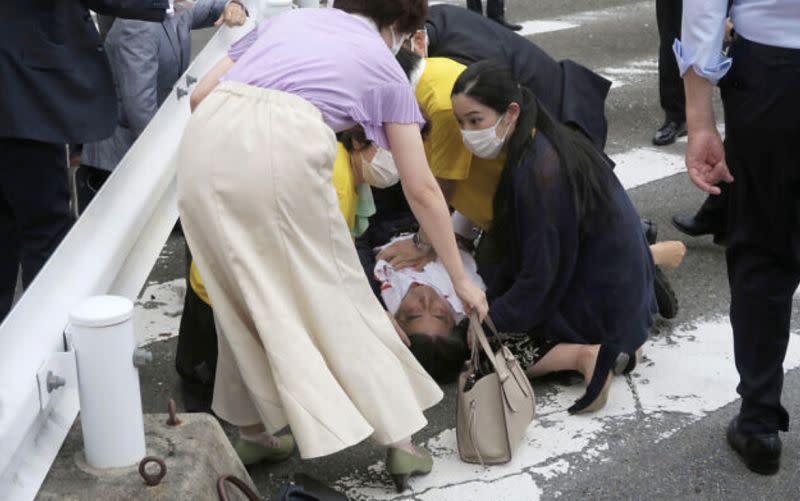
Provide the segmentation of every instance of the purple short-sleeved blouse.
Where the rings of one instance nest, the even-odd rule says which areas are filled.
[[[383,127],[383,123],[424,124],[413,90],[398,63],[375,28],[365,20],[336,9],[299,9],[265,21],[233,45],[228,54],[236,63],[222,79],[294,94],[306,99],[321,110],[324,121],[336,132],[348,129],[357,123],[363,126],[367,137],[385,149],[389,146]]]

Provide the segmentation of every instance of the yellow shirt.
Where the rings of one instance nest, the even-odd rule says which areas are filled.
[[[332,175],[332,182],[336,190],[339,206],[349,229],[352,230],[355,222],[358,194],[354,182],[353,174],[351,168],[350,155],[341,143],[337,143],[337,155],[334,163]],[[198,270],[193,260],[190,267],[189,283],[191,287],[201,300],[210,305],[210,301]]]
[[[477,158],[464,146],[459,126],[452,109],[451,93],[455,82],[466,67],[458,62],[444,58],[428,58],[416,90],[416,96],[424,115],[431,125],[431,130],[424,143],[426,156],[434,176],[440,179],[458,181],[456,190],[450,201],[450,205],[469,219],[484,229],[488,229],[492,220],[492,200],[498,184],[505,160],[505,152],[491,160]]]

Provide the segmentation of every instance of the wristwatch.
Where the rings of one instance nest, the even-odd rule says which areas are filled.
[[[422,252],[427,253],[432,250],[432,245],[428,242],[423,241],[420,236],[420,232],[419,231],[414,234],[412,238],[412,242],[415,247]]]

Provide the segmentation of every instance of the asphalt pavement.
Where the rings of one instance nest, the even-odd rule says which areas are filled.
[[[304,472],[347,491],[352,499],[474,500],[591,499],[798,499],[798,438],[795,432],[784,434],[783,468],[777,476],[763,477],[750,473],[724,443],[724,428],[738,408],[728,314],[729,298],[723,249],[706,238],[684,239],[689,249],[682,267],[668,273],[682,305],[676,319],[658,321],[645,348],[645,358],[632,375],[615,380],[607,408],[591,416],[569,416],[565,410],[584,388],[576,376],[558,375],[534,381],[539,413],[510,465],[484,468],[459,462],[454,442],[455,387],[447,387],[445,400],[428,412],[429,426],[414,438],[433,450],[436,460],[434,474],[412,482],[413,490],[399,497],[391,493],[389,479],[382,471],[383,450],[368,442],[326,458],[302,462],[297,455],[281,465],[257,465],[249,471],[264,495],[269,496],[295,472]],[[570,58],[615,81],[606,106],[610,129],[607,152],[619,163],[618,172],[641,215],[658,223],[660,239],[682,239],[668,222],[672,214],[694,212],[705,197],[680,172],[685,141],[661,149],[650,145],[651,136],[663,120],[657,89],[657,33],[654,2],[622,0],[507,0],[509,20],[526,23],[528,37],[558,59]],[[144,342],[145,338],[157,362],[141,371],[145,412],[163,412],[168,398],[179,396],[173,365],[183,289],[183,240],[178,234],[171,236],[145,288],[137,311]],[[784,401],[792,416],[800,415],[800,349],[797,345],[798,324],[795,320],[787,363]],[[195,50],[199,50],[212,31],[195,32]]]

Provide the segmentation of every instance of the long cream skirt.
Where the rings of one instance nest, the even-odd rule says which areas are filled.
[[[184,231],[214,307],[219,337],[219,356],[212,409],[224,420],[240,426],[263,423],[271,433],[289,425],[295,436],[302,457],[311,458],[333,453],[371,437],[385,445],[404,439],[427,424],[423,412],[443,398],[441,390],[400,341],[384,311],[370,289],[337,202],[330,176],[336,152],[335,136],[314,105],[294,95],[224,81],[204,101],[189,120],[177,156],[179,210]]]

